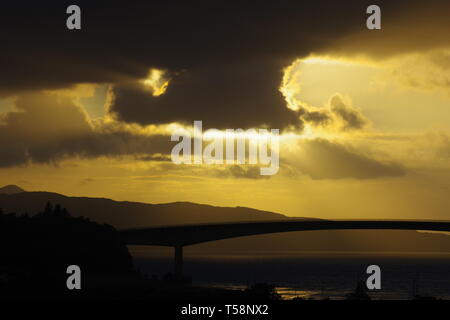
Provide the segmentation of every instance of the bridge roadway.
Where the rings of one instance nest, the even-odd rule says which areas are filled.
[[[327,230],[375,229],[445,231],[450,232],[450,221],[418,220],[331,220],[309,219],[283,219],[281,220],[204,224],[188,225],[179,225],[131,229],[119,230],[120,237],[123,242],[128,245],[145,245],[170,246],[175,248],[175,274],[178,278],[182,276],[183,257],[183,247],[200,243],[238,237],[272,233],[300,231]]]

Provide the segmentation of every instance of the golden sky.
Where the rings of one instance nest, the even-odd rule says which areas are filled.
[[[106,197],[112,199],[155,203],[187,201],[224,206],[244,206],[296,216],[327,218],[387,218],[450,219],[450,85],[450,52],[448,8],[436,2],[434,11],[425,10],[413,2],[406,10],[388,11],[380,31],[364,31],[364,25],[333,35],[323,44],[293,53],[267,68],[267,74],[255,72],[266,63],[256,58],[239,62],[211,62],[186,68],[145,65],[139,75],[100,77],[72,79],[60,87],[46,83],[35,88],[27,84],[5,90],[0,97],[0,143],[3,148],[0,172],[0,184],[16,184],[29,191],[45,190],[72,196]],[[170,135],[177,128],[190,129],[191,119],[202,120],[207,128],[256,128],[280,126],[280,171],[272,177],[259,176],[257,168],[247,165],[174,165],[168,156],[175,143],[170,141]],[[280,97],[281,104],[264,106],[265,95]],[[309,38],[302,33],[297,40],[294,32],[291,39],[287,37],[284,46]],[[146,113],[152,106],[141,102],[149,100],[159,112]],[[233,77],[246,79],[234,88]],[[179,101],[187,102],[182,106],[174,105]]]

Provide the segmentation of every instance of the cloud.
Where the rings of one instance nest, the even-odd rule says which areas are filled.
[[[308,111],[305,109],[301,109],[301,117],[305,122],[313,124],[313,126],[326,126],[330,124],[333,120],[329,111],[328,110],[314,111]]]
[[[369,125],[370,121],[364,116],[360,110],[351,105],[351,101],[349,97],[345,97],[338,93],[333,94],[326,105],[322,106],[316,106],[306,103],[302,95],[302,87],[304,84],[302,81],[303,72],[302,67],[312,58],[298,59],[284,69],[284,73],[280,89],[280,91],[284,96],[289,110],[295,110],[300,118],[301,122],[308,124],[312,127],[321,127],[329,131],[351,131],[364,129]],[[327,62],[326,58],[317,58]]]
[[[387,3],[383,2],[376,2],[381,8],[382,27],[380,31],[375,31],[362,27],[354,29],[354,32],[342,35],[333,39],[333,44],[326,48],[323,52],[335,56],[350,56],[357,57],[363,55],[371,57],[378,60],[409,53],[425,52],[431,50],[450,47],[450,39],[448,36],[448,30],[450,30],[450,21],[449,17],[450,5],[449,1],[442,1],[436,0],[427,2],[419,1],[410,1],[402,4],[398,1],[398,6],[389,7]]]
[[[68,99],[45,98],[36,92],[43,89],[71,88],[80,83],[98,84],[108,83],[112,85],[114,98],[109,110],[119,122],[140,124],[164,124],[176,121],[189,124],[194,120],[203,120],[205,127],[230,128],[267,126],[280,129],[292,126],[301,129],[305,122],[315,126],[334,127],[337,123],[343,131],[364,129],[368,122],[358,109],[352,107],[338,96],[334,96],[326,108],[290,110],[278,90],[282,76],[282,69],[296,58],[322,52],[347,55],[362,53],[378,57],[402,53],[413,49],[419,51],[448,45],[448,10],[433,11],[439,6],[439,1],[429,1],[425,4],[415,1],[379,1],[383,14],[383,29],[380,33],[365,30],[363,22],[367,3],[351,0],[345,7],[335,1],[295,2],[290,1],[256,5],[248,3],[225,1],[197,7],[181,1],[177,3],[139,3],[115,5],[80,1],[83,22],[81,31],[71,32],[64,28],[64,4],[57,5],[49,1],[28,4],[26,13],[20,3],[6,3],[0,15],[3,48],[0,63],[0,96],[18,96],[14,111],[2,114],[0,127],[1,167],[32,162],[53,163],[70,156],[81,157],[168,154],[171,146],[165,135],[151,135],[102,122],[90,120],[79,106]],[[172,79],[165,93],[157,97],[139,81],[146,78],[151,67],[166,71]],[[435,56],[436,64],[447,65],[447,57]],[[414,40],[403,36],[410,26],[414,32]],[[438,79],[438,85],[446,84],[446,77]]]
[[[450,159],[450,132],[440,131],[434,132],[429,132],[423,136],[414,141],[419,145],[418,148],[421,152],[422,155],[425,150],[432,150],[432,154],[427,156],[436,164],[438,159],[447,163]]]
[[[370,122],[362,113],[359,109],[352,107],[350,101],[344,101],[344,99],[341,95],[337,94],[330,97],[328,105],[323,108],[304,105],[299,101],[298,110],[297,112],[301,122],[309,124],[313,127],[321,127],[331,132],[347,132],[351,131],[362,130],[369,126]],[[345,100],[349,100],[349,98],[345,99]]]
[[[285,101],[278,89],[282,75],[282,65],[277,65],[254,63],[247,63],[241,64],[236,63],[204,68],[189,70],[177,75],[173,75],[165,93],[156,97],[151,94],[151,90],[138,81],[126,84],[114,86],[113,93],[114,97],[109,111],[116,116],[118,120],[130,123],[137,123],[143,125],[177,122],[192,125],[194,120],[202,120],[205,126],[218,129],[233,128],[259,128],[263,126],[280,129],[289,126],[302,127],[301,123],[296,112],[285,107]]]
[[[286,110],[277,88],[281,79],[281,69],[297,58],[316,52],[334,52],[357,30],[364,29],[363,21],[367,3],[355,0],[347,1],[345,7],[335,1],[312,1],[314,2],[290,1],[252,4],[239,1],[217,1],[212,5],[193,6],[183,1],[150,3],[140,2],[116,5],[82,1],[78,3],[82,10],[82,30],[74,32],[64,29],[65,5],[47,1],[27,4],[27,15],[19,3],[8,3],[2,11],[0,19],[6,27],[1,30],[3,48],[0,69],[5,76],[0,78],[0,95],[12,95],[28,90],[67,88],[80,83],[113,83],[116,99],[110,110],[122,121],[143,124],[176,122],[190,122],[197,119],[204,120],[208,126],[220,128],[254,127],[265,124],[278,129],[292,125],[299,127],[303,126],[292,110]],[[165,70],[174,77],[165,94],[155,98],[138,83],[153,68]],[[420,1],[379,1],[388,22],[404,15],[402,11]],[[382,38],[388,31],[367,33],[368,41],[358,37],[364,49],[374,36]],[[325,120],[324,114],[310,113],[304,117],[323,124]],[[402,19],[402,27],[415,23],[415,19]],[[439,1],[429,1],[424,5],[432,7]],[[381,50],[388,50],[383,44]]]
[[[3,48],[0,69],[9,76],[0,78],[0,88],[5,91],[66,87],[78,83],[116,83],[124,80],[143,78],[151,67],[178,71],[208,66],[212,68],[225,62],[248,61],[262,61],[286,65],[296,58],[315,52],[336,50],[348,53],[388,53],[435,47],[450,44],[446,33],[449,28],[448,13],[449,4],[438,0],[422,1],[417,0],[381,1],[376,2],[382,9],[382,32],[374,32],[366,29],[364,23],[368,1],[348,0],[345,5],[329,0],[307,1],[281,1],[257,4],[238,1],[216,1],[212,4],[193,5],[183,1],[157,2],[104,3],[78,0],[82,13],[82,30],[74,32],[65,29],[65,12],[67,4],[46,0],[28,4],[26,14],[19,2],[6,3],[0,15]]]
[[[165,155],[158,153],[153,153],[155,154],[141,156],[137,156],[136,159],[139,161],[149,161],[166,162],[171,162],[171,156],[167,154]]]
[[[67,4],[44,0],[37,3],[28,3],[26,14],[19,3],[12,2],[5,4],[0,16],[3,28],[1,32],[3,47],[0,70],[9,77],[0,77],[0,88],[5,91],[66,87],[78,83],[114,83],[145,77],[150,68],[166,69],[172,71],[190,70],[208,66],[213,69],[218,65],[231,62],[254,61],[263,61],[267,63],[286,64],[296,57],[309,54],[313,51],[326,46],[338,35],[348,34],[348,30],[359,27],[364,8],[357,0],[351,0],[347,7],[332,1],[302,2],[282,1],[256,4],[239,1],[216,1],[212,4],[193,5],[184,1],[156,2],[105,3],[89,1],[78,1],[82,14],[82,31],[70,31],[65,28],[65,13]]]
[[[365,179],[369,179],[385,177],[396,177],[405,175],[405,169],[400,165],[393,163],[376,160],[352,150],[345,146],[337,143],[322,139],[315,139],[311,140],[302,140],[299,144],[299,149],[296,153],[292,153],[282,159],[280,163],[286,163],[294,167],[299,171],[309,176],[313,179],[342,179],[346,178]]]
[[[67,157],[75,157],[88,158],[104,156],[119,156],[133,154],[170,153],[170,137],[160,134],[150,135],[115,124],[90,121],[83,110],[69,99],[54,94],[36,93],[20,95],[14,103],[15,110],[0,115],[0,147],[1,151],[0,166],[4,167],[31,163],[55,163]]]
[[[96,180],[92,178],[83,178],[85,179],[81,179],[80,184],[81,185],[87,185],[92,183]]]
[[[361,129],[368,125],[369,121],[362,115],[360,111],[352,107],[348,104],[344,103],[342,97],[338,95],[334,95],[330,100],[330,109],[332,113],[336,116],[341,123],[341,129],[345,131],[352,130],[356,130]]]
[[[404,87],[429,91],[438,89],[450,94],[450,47],[445,49],[438,49],[423,53],[417,53],[407,54],[390,59],[386,63],[387,68],[384,76],[386,79],[393,78],[396,82]]]
[[[268,179],[272,176],[265,175],[261,175],[259,166],[239,165],[234,165],[230,166],[227,166],[220,169],[215,169],[216,176],[221,177],[231,177],[241,179],[245,178],[246,179]]]

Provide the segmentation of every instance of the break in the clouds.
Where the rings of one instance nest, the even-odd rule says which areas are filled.
[[[299,141],[299,151],[289,155],[289,158],[284,159],[288,165],[309,176],[313,179],[342,179],[346,178],[363,179],[369,179],[387,177],[396,177],[405,175],[406,172],[403,166],[395,163],[379,161],[349,148],[341,144],[323,139],[308,139]]]

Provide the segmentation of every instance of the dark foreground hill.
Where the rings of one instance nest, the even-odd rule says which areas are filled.
[[[54,209],[49,203],[45,209],[31,217],[23,215],[0,213],[0,298],[9,297],[25,297],[37,292],[40,296],[64,294],[69,293],[66,286],[67,268],[73,264],[81,269],[83,280],[100,277],[126,277],[137,278],[130,255],[127,248],[121,241],[116,230],[111,226],[92,222],[80,217],[76,218],[70,216],[67,210],[57,205]],[[83,285],[88,283],[88,289],[94,282],[85,280]]]

